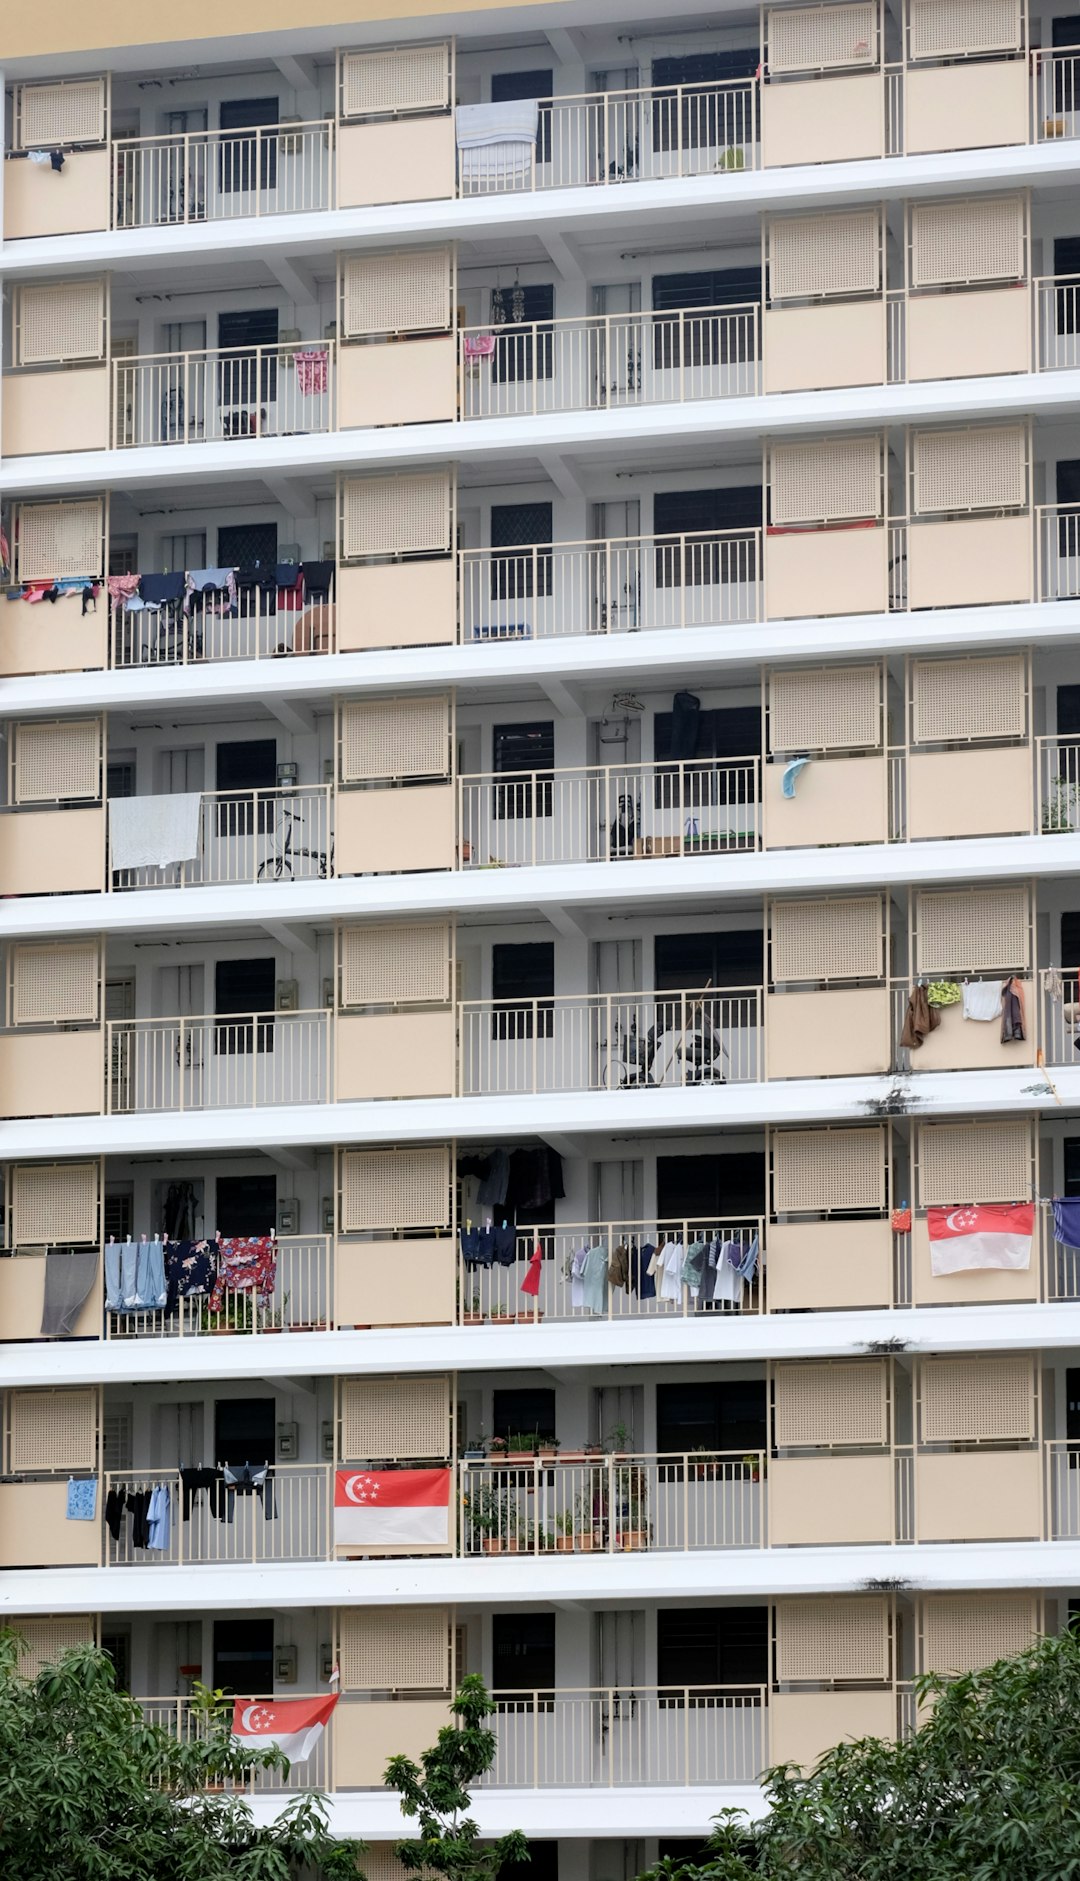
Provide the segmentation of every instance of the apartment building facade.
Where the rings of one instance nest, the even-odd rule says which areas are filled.
[[[100,1639],[148,1715],[189,1732],[197,1680],[262,1701],[340,1695],[316,1751],[254,1795],[260,1813],[317,1784],[381,1881],[403,1823],[380,1784],[387,1755],[431,1743],[462,1672],[481,1672],[495,1695],[498,1759],[475,1801],[483,1830],[524,1829],[543,1881],[626,1881],[659,1855],[698,1844],[721,1806],[761,1811],[760,1772],[852,1736],[911,1732],[916,1674],[974,1668],[1067,1625],[1080,1592],[1080,1256],[1067,1237],[1080,1179],[1080,113],[1080,18],[1023,0],[910,0],[666,9],[574,1],[293,20],[227,0],[184,24],[58,11],[16,29],[6,80],[0,482],[1,952],[0,1601],[36,1665],[70,1640]]]

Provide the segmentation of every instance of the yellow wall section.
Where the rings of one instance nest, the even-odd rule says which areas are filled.
[[[185,41],[296,30],[300,20],[295,0],[189,0],[181,19],[163,10],[148,10],[142,0],[96,0],[88,7],[85,0],[52,0],[48,9],[8,9],[3,33],[5,61],[86,50],[104,51],[112,47],[175,43],[181,28]],[[429,19],[434,30],[446,16],[531,5],[534,0],[466,0],[417,0],[316,0],[303,8],[303,25],[310,30],[323,26],[357,27],[385,21],[391,37],[396,21]]]

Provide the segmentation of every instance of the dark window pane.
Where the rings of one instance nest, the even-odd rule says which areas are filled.
[[[705,1380],[656,1385],[657,1447],[659,1453],[680,1453],[696,1449],[741,1453],[765,1448],[767,1436],[765,1381],[749,1380],[724,1383]]]
[[[526,99],[550,100],[553,94],[553,73],[551,69],[535,69],[521,72],[493,74],[491,81],[491,102],[501,102]],[[536,160],[539,165],[551,162],[551,106],[538,112]]]
[[[214,1462],[234,1464],[253,1463],[273,1463],[275,1451],[276,1404],[272,1397],[216,1400]]]
[[[275,307],[222,313],[218,317],[218,348],[229,355],[218,360],[218,398],[222,408],[241,408],[224,412],[223,425],[226,435],[247,435],[251,429],[249,420],[263,407],[277,398],[277,358],[273,352],[257,354],[255,348],[277,346],[279,318]]]
[[[733,559],[720,540],[709,541],[710,534],[762,527],[762,491],[760,486],[735,486],[731,488],[659,493],[654,497],[655,575],[657,588],[710,585],[732,580],[754,581],[758,578],[755,545],[747,542]],[[677,539],[685,534],[700,538],[684,545]]]
[[[1080,734],[1080,685],[1070,684],[1057,686],[1056,702],[1057,731],[1060,736],[1074,736]]]
[[[652,107],[654,148],[661,150],[707,148],[728,144],[730,134],[728,112],[722,95],[711,88],[723,82],[755,75],[760,59],[759,49],[750,47],[661,58],[652,60],[653,87],[706,87],[681,94],[673,90],[654,98]]]
[[[277,747],[275,739],[220,743],[216,748],[216,787],[217,791],[242,792],[273,789],[276,785]],[[215,813],[217,834],[222,837],[251,836],[256,826],[256,804],[253,796],[238,795],[216,802]],[[275,807],[271,799],[263,798],[258,801],[258,833],[265,834],[273,828]]]
[[[555,1684],[555,1614],[523,1612],[492,1615],[492,1643],[493,1687],[496,1692],[533,1691],[552,1691]]]
[[[553,376],[553,338],[550,330],[542,327],[535,334],[531,323],[550,322],[554,317],[554,287],[548,283],[528,286],[498,287],[493,291],[491,301],[491,325],[497,339],[492,364],[492,375],[495,383],[510,383]],[[520,310],[520,318],[513,317],[515,302]]]
[[[495,786],[493,810],[496,821],[552,815],[552,792],[544,774],[554,770],[554,722],[546,721],[493,727],[493,770],[498,774],[537,773],[535,799],[533,776],[526,777],[519,783]]]
[[[658,991],[673,991],[710,987],[722,989],[761,985],[763,969],[763,934],[759,929],[720,933],[657,935],[654,945],[654,966],[655,984]]]
[[[1080,911],[1065,911],[1061,917],[1061,963],[1064,970],[1075,973],[1080,967]]]
[[[745,356],[745,336],[728,322],[694,315],[694,310],[756,304],[761,300],[762,288],[760,268],[720,270],[707,270],[652,277],[654,366],[658,370],[678,369],[683,364],[696,366],[737,363]],[[682,326],[678,317],[680,310],[692,316]]]
[[[255,1014],[273,1015],[276,993],[276,965],[273,959],[218,961],[215,967],[215,1015],[225,1020],[231,1013],[243,1016],[215,1026],[215,1051],[220,1055],[239,1055],[268,1052],[274,1049],[274,1021],[272,1015],[244,1022],[244,1015]]]
[[[256,175],[260,189],[276,187],[278,146],[276,137],[267,136],[259,138],[256,127],[276,126],[279,121],[279,102],[277,98],[225,101],[220,105],[220,127],[222,131],[234,131],[238,135],[221,139],[218,160],[220,188],[229,192],[251,190],[255,185]]]
[[[654,712],[654,758],[659,767],[677,757],[699,761],[699,768],[683,777],[675,766],[670,770],[659,769],[654,776],[654,802],[656,809],[691,810],[697,805],[707,803],[741,803],[758,800],[757,760],[761,745],[761,717],[760,706],[704,709],[696,714],[696,737],[691,723],[688,734],[695,747],[691,753],[681,735],[676,735],[676,713]],[[701,769],[701,761],[713,758],[755,760],[729,773],[719,769],[714,776]]]
[[[238,586],[267,585],[266,601],[272,612],[276,598],[275,577],[277,562],[278,525],[274,523],[255,523],[242,525],[221,525],[217,534],[217,565],[235,570]]]
[[[505,1862],[498,1871],[495,1881],[558,1881],[559,1869],[558,1851],[559,1845],[557,1841],[530,1841],[528,1842],[529,1858],[527,1862]]]
[[[758,1217],[764,1213],[766,1174],[764,1152],[746,1151],[714,1156],[661,1156],[657,1158],[657,1209],[661,1221],[672,1222],[687,1219],[717,1221],[723,1218]]]
[[[228,1619],[213,1622],[213,1685],[240,1696],[273,1694],[273,1677],[274,1624],[272,1619]]]
[[[277,1178],[273,1175],[218,1177],[216,1184],[216,1214],[213,1226],[223,1235],[229,1237],[264,1236],[276,1229]]]
[[[553,510],[551,502],[493,506],[491,513],[491,599],[498,600],[551,596],[552,588],[552,569],[550,547],[553,537]]]
[[[492,998],[496,1001],[521,1001],[520,1005],[506,1004],[495,1008],[492,1015],[492,1038],[504,1040],[532,1039],[535,1035],[545,1039],[553,1036],[554,1014],[550,1003],[535,1007],[534,1001],[552,1001],[554,994],[554,944],[549,942],[494,944],[492,950]]]
[[[556,1392],[548,1388],[514,1388],[510,1389],[496,1389],[493,1393],[493,1434],[506,1438],[516,1434],[533,1435],[552,1440],[557,1436],[556,1415]]]
[[[765,1606],[691,1609],[660,1609],[657,1614],[657,1684],[697,1688],[766,1683],[768,1679],[768,1612]]]
[[[1080,1196],[1080,1138],[1067,1138],[1064,1142],[1064,1187],[1063,1191],[1066,1196]]]

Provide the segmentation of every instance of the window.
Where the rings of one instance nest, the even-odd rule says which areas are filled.
[[[554,286],[547,284],[524,286],[517,284],[511,289],[497,287],[492,291],[490,317],[497,344],[491,366],[493,382],[499,384],[552,378],[554,370],[554,342],[552,330],[541,326],[535,333],[531,323],[551,322],[554,317]]]
[[[160,566],[165,573],[207,567],[206,533],[197,531],[163,536],[160,540]]]
[[[554,1037],[554,1013],[552,1004],[536,1003],[554,1001],[554,945],[551,941],[519,944],[503,943],[492,946],[492,997],[494,1001],[523,1002],[496,1006],[492,1014],[492,1038],[499,1040],[519,1040]]]
[[[215,1401],[215,1438],[214,1461],[233,1465],[273,1463],[275,1454],[276,1420],[276,1400],[272,1397],[239,1397]]]
[[[721,1686],[763,1685],[768,1682],[768,1609],[764,1606],[657,1610],[657,1684],[665,1686],[714,1689]]]
[[[1080,1196],[1080,1138],[1067,1138],[1064,1142],[1064,1181],[1063,1192],[1065,1196]]]
[[[274,1048],[274,1009],[276,989],[276,964],[272,959],[262,959],[218,961],[215,967],[215,1016],[220,1020],[232,1015],[241,1016],[215,1026],[215,1052],[231,1056],[271,1052]],[[249,1018],[244,1022],[245,1015],[267,1015]]]
[[[275,1231],[277,1182],[275,1175],[247,1175],[243,1176],[218,1177],[216,1184],[216,1204],[214,1225],[220,1234],[230,1237],[264,1236]]]
[[[216,803],[216,834],[222,838],[251,836],[256,827],[256,800],[253,792],[275,789],[277,779],[277,750],[276,739],[221,742],[216,746],[215,763],[216,789],[220,792],[250,793],[231,796]],[[262,796],[258,801],[257,826],[260,834],[265,834],[274,828],[275,802]]]
[[[682,365],[707,366],[740,362],[745,356],[739,327],[718,317],[710,319],[694,310],[737,306],[761,302],[762,280],[760,268],[714,269],[652,277],[654,367],[658,370],[678,369]]]
[[[274,1624],[272,1619],[229,1619],[213,1621],[213,1686],[240,1696],[272,1695],[273,1691]]]
[[[549,1388],[512,1388],[493,1390],[493,1435],[509,1439],[513,1435],[534,1435],[542,1439],[552,1440],[557,1436],[556,1415],[556,1392]]]
[[[695,149],[729,144],[730,138],[724,93],[718,89],[725,82],[755,76],[761,56],[757,47],[656,58],[652,60],[652,87],[673,87],[652,101],[653,143],[655,150]],[[676,92],[675,87],[704,88]]]
[[[551,778],[554,768],[554,721],[535,721],[493,727],[493,771],[499,776],[527,772],[520,782],[495,786],[493,807],[495,821],[541,816],[550,817],[553,811]]]
[[[1058,685],[1056,691],[1056,708],[1057,730],[1059,737],[1074,736],[1080,735],[1080,685]]]
[[[494,1693],[537,1692],[553,1696],[555,1684],[555,1615],[551,1613],[517,1613],[492,1615],[492,1680]]]
[[[654,497],[653,512],[657,588],[712,585],[731,578],[728,562],[720,542],[706,538],[739,529],[761,529],[763,513],[761,485],[687,491],[661,492]],[[737,568],[738,580],[757,581],[755,545],[749,542],[741,552]],[[677,538],[686,535],[698,538],[683,545]]]
[[[239,587],[259,586],[266,589],[266,600],[272,612],[276,598],[276,582],[278,525],[271,523],[220,526],[217,535],[217,566],[234,569]]]
[[[1080,273],[1080,237],[1057,237],[1054,242],[1054,276],[1061,284],[1054,289],[1055,317],[1055,330],[1060,336],[1077,332],[1077,277]],[[1059,70],[1056,80],[1060,86],[1062,75]]]
[[[559,1876],[558,1841],[535,1841],[529,1840],[528,1845],[528,1860],[524,1862],[506,1862],[500,1867],[495,1881],[558,1881]]]
[[[714,1155],[659,1156],[656,1164],[658,1216],[664,1222],[694,1220],[712,1223],[725,1219],[756,1219],[764,1213],[766,1176],[764,1152],[751,1151]]]
[[[684,711],[653,713],[654,758],[658,767],[670,762],[671,770],[658,768],[654,776],[654,802],[657,809],[681,810],[684,791],[689,809],[701,803],[726,804],[756,802],[758,797],[757,773],[761,739],[761,710],[756,706],[704,709],[691,716]],[[678,758],[695,764],[696,770],[684,778],[675,762]],[[720,760],[707,783],[707,760]],[[723,768],[723,760],[744,760],[734,769]],[[692,751],[686,749],[697,722]]]
[[[654,966],[655,984],[658,991],[711,987],[723,989],[760,986],[763,975],[763,932],[758,929],[716,933],[684,933],[657,936],[654,945]]]
[[[657,1452],[675,1454],[696,1450],[737,1454],[765,1449],[767,1442],[766,1391],[765,1380],[750,1380],[725,1383],[705,1380],[656,1385]]]
[[[522,72],[493,74],[491,81],[491,102],[503,102],[517,100],[550,100],[553,94],[553,73],[551,69],[536,69]],[[551,160],[552,128],[552,113],[550,105],[546,109],[541,108],[538,114],[536,153],[536,164],[549,164]]]
[[[265,408],[277,398],[278,359],[275,350],[258,353],[257,348],[277,348],[279,319],[276,307],[223,313],[218,316],[218,348],[229,356],[220,359],[218,365],[218,398],[222,411],[222,430],[226,437],[256,435],[263,427],[259,420],[266,417]]]
[[[223,132],[232,131],[238,133],[235,137],[222,138],[219,153],[219,185],[223,192],[249,191],[256,186],[256,175],[260,189],[276,188],[278,150],[276,137],[258,136],[258,127],[273,127],[279,123],[279,102],[277,98],[223,101],[220,107],[220,127]]]
[[[491,599],[501,600],[550,596],[552,592],[552,564],[550,548],[553,538],[553,507],[551,502],[493,506],[491,512]],[[528,551],[537,546],[547,546],[548,553],[533,556]]]

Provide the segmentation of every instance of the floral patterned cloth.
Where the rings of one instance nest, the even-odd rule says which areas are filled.
[[[217,1279],[209,1301],[209,1310],[214,1313],[221,1312],[226,1292],[255,1292],[264,1306],[274,1294],[277,1275],[277,1251],[275,1239],[271,1236],[229,1239],[219,1239]]]

